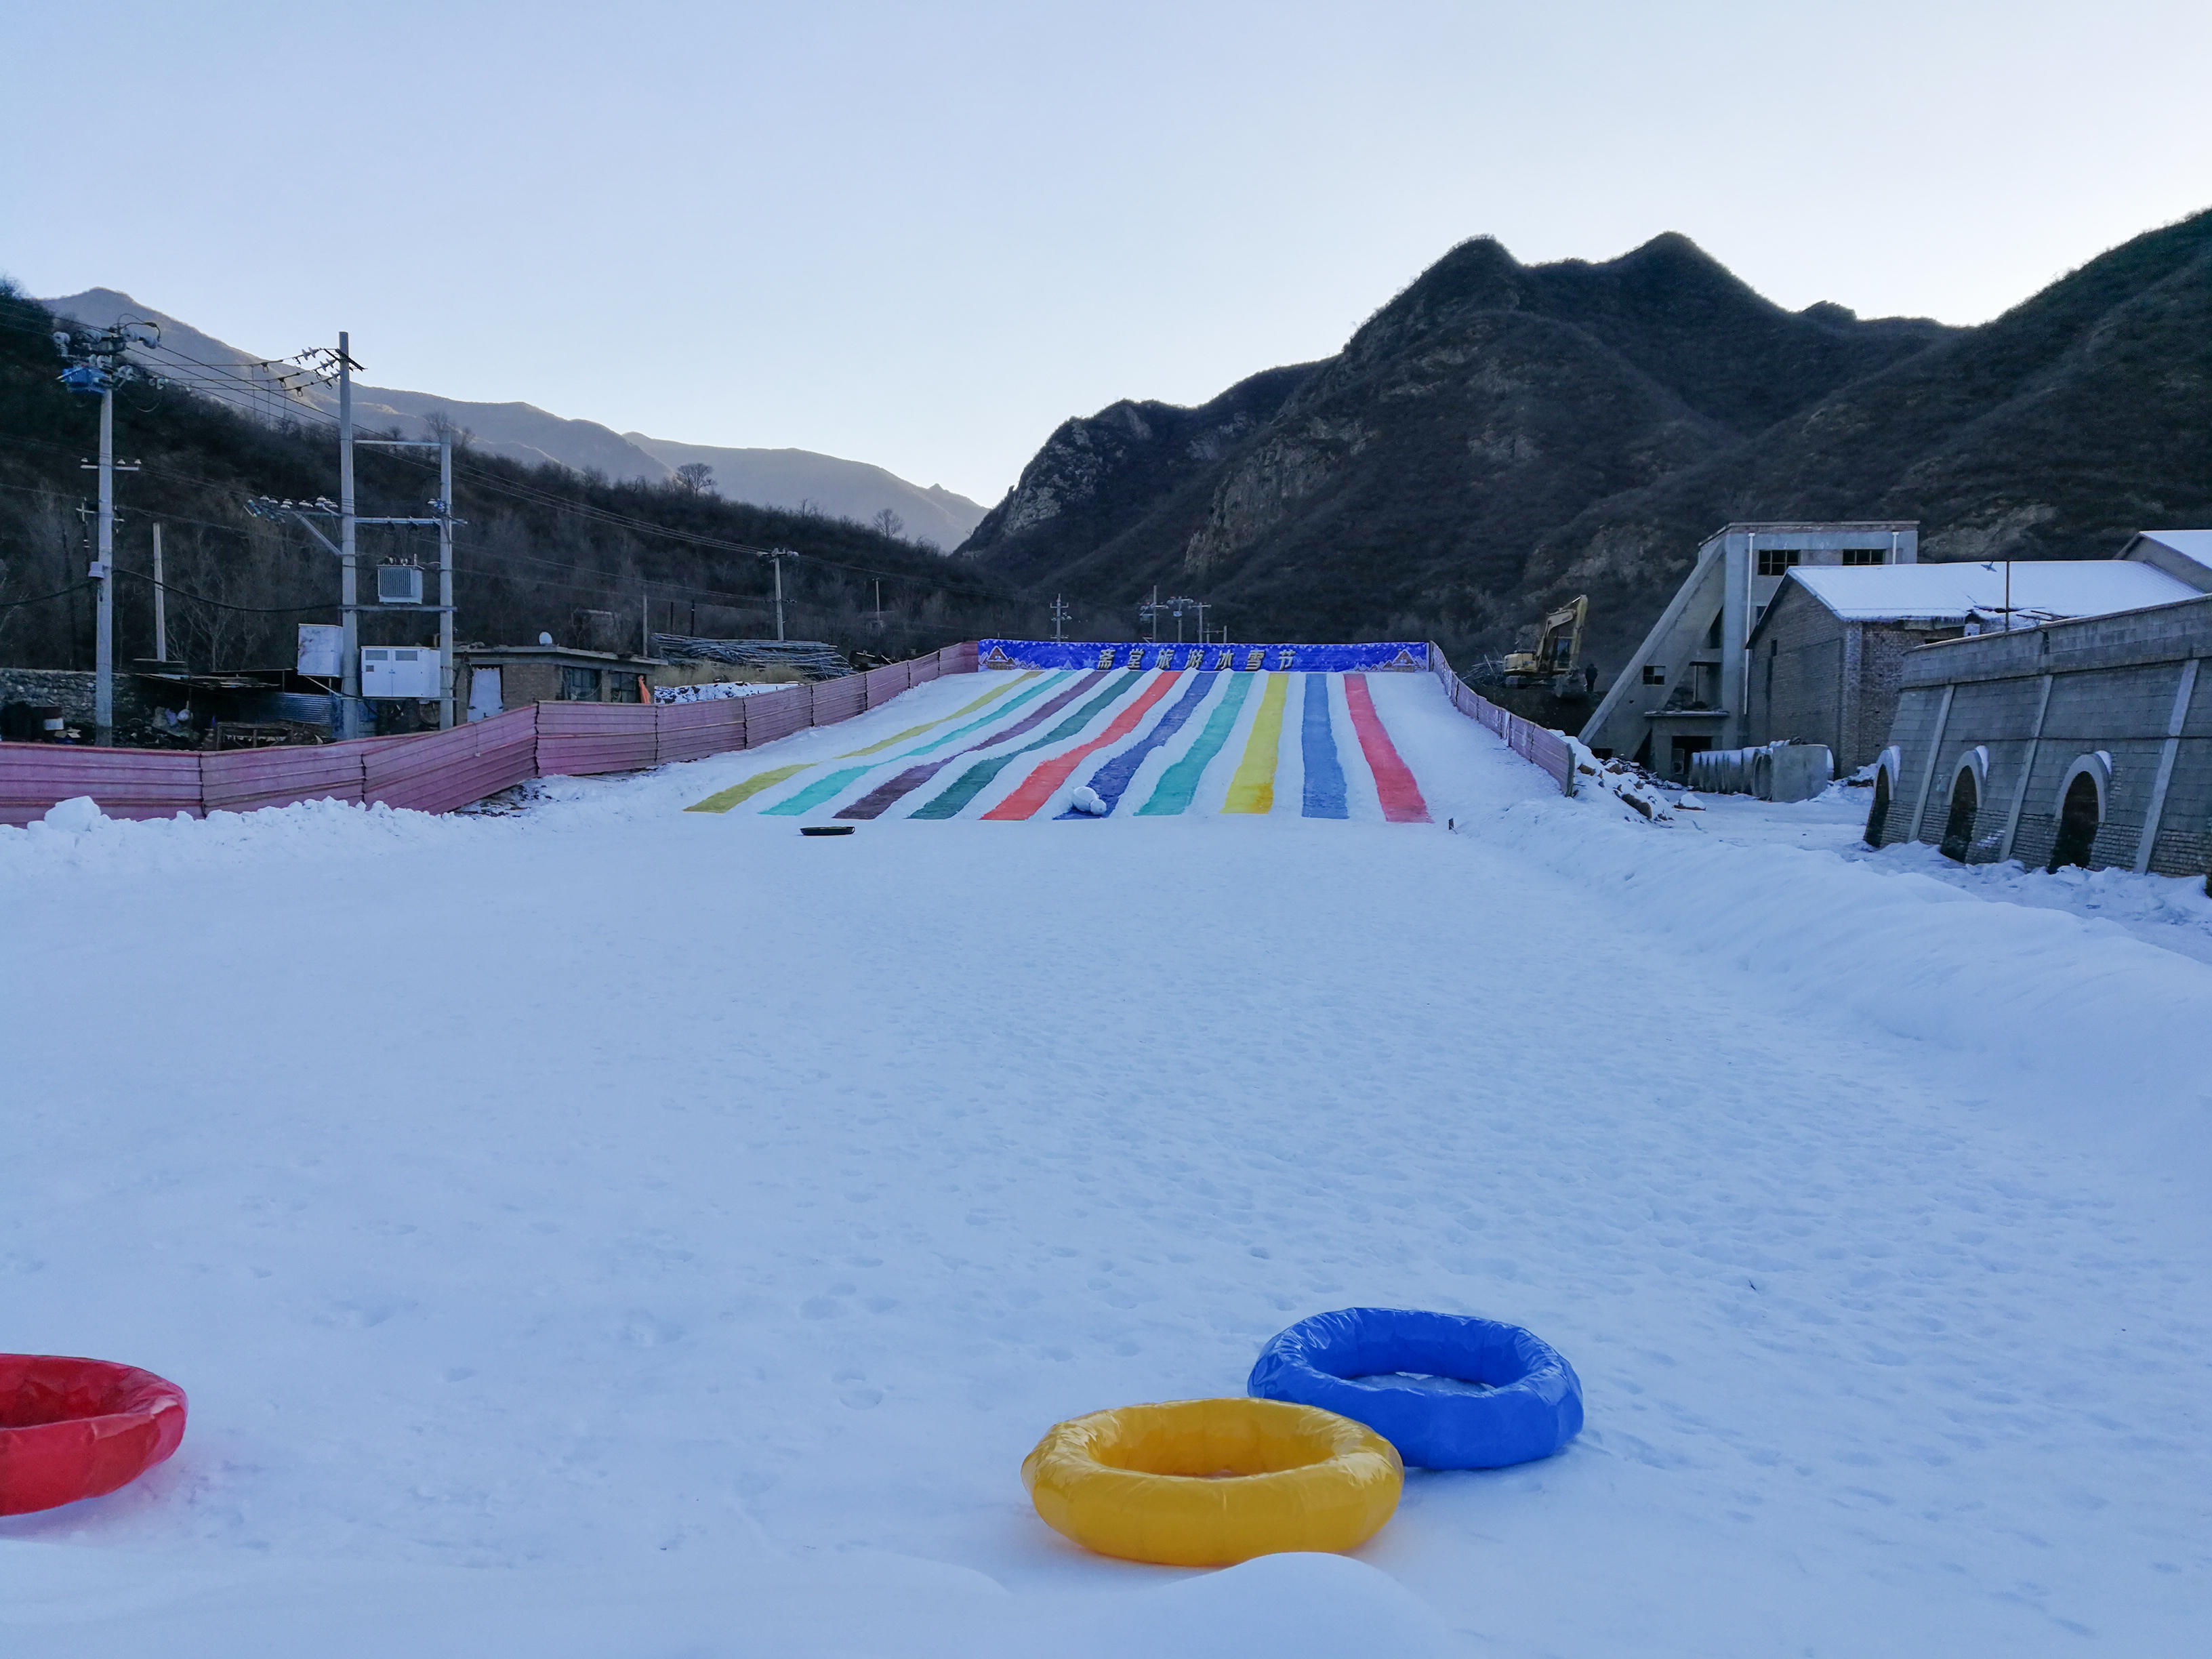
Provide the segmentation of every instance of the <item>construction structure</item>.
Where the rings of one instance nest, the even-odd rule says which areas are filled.
[[[1671,778],[1685,777],[1691,753],[1740,747],[1747,742],[1748,639],[1790,571],[1799,568],[1909,565],[1917,562],[1917,521],[1820,522],[1732,522],[1706,538],[1680,587],[1581,730],[1582,740],[1601,756],[1629,756]]]
[[[1587,696],[1590,688],[1580,658],[1589,607],[1587,595],[1578,595],[1576,599],[1544,617],[1534,646],[1530,651],[1507,653],[1502,664],[1503,684],[1510,690],[1534,684],[1547,686],[1555,696],[1570,700]]]

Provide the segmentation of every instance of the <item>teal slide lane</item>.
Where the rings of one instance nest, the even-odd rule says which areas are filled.
[[[1080,732],[1099,712],[1129,695],[1146,678],[1143,671],[1132,671],[1117,678],[1044,736],[1022,747],[972,766],[945,790],[909,815],[912,819],[948,819],[963,810],[1012,762],[1021,756],[1058,743]]]
[[[1152,795],[1139,810],[1137,816],[1179,815],[1188,810],[1205,770],[1231,735],[1254,682],[1263,675],[1237,673],[1224,677],[1230,681],[1221,700],[1190,749],[1163,774]]]
[[[1073,671],[1051,675],[979,719],[918,747],[867,765],[846,769],[829,775],[811,783],[790,798],[764,810],[762,815],[799,816],[838,796],[852,784],[882,767],[902,763],[981,727],[1003,720],[1007,714],[1074,676]]]

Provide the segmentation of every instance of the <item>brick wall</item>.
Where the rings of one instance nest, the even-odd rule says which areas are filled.
[[[1753,744],[1791,738],[1828,745],[1844,770],[1844,624],[1803,589],[1790,582],[1784,586],[1759,635],[1747,696],[1746,742]]]

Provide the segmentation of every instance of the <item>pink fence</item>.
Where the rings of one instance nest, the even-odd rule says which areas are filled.
[[[544,702],[442,732],[318,745],[203,753],[0,743],[0,824],[28,824],[60,800],[89,795],[110,817],[140,818],[246,810],[318,799],[374,803],[435,812],[450,811],[533,777],[626,771],[761,745],[809,727],[842,721],[944,674],[975,671],[978,648],[972,641],[866,673],[726,701],[672,705]]]
[[[1431,666],[1455,706],[1503,738],[1512,750],[1555,779],[1565,795],[1572,796],[1577,789],[1573,748],[1563,734],[1522,718],[1488,701],[1460,680],[1438,647],[1429,644]]]

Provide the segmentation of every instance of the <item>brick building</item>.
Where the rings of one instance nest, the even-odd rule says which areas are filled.
[[[1828,746],[1838,774],[1848,774],[1875,760],[1889,739],[1907,654],[1920,646],[1967,635],[2136,609],[2183,599],[2212,587],[2212,569],[2190,565],[2198,579],[2191,582],[2136,555],[2144,538],[2137,537],[2123,559],[2073,562],[1926,563],[1856,568],[1831,565],[1793,567],[1753,627],[1749,639],[1744,741],[1753,746],[1785,738]]]

